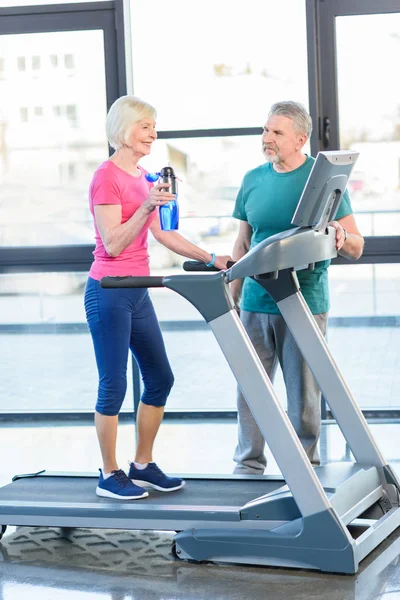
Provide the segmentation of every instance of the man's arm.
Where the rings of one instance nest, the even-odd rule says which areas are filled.
[[[359,231],[353,213],[346,216],[328,224],[336,229],[336,247],[340,255],[352,260],[356,260],[360,258],[363,252],[364,244],[364,239]]]
[[[237,261],[245,255],[250,249],[251,238],[253,230],[247,221],[242,221],[241,219],[238,236],[235,242],[232,254],[233,260]],[[236,308],[238,309],[241,293],[243,283],[243,279],[237,279],[230,284],[230,288]]]

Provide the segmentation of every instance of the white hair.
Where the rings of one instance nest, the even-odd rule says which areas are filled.
[[[312,129],[312,121],[310,116],[302,104],[292,101],[284,101],[273,104],[269,112],[269,116],[277,115],[278,116],[284,116],[291,119],[293,122],[294,127],[297,132],[305,134],[308,139],[311,135]]]
[[[117,150],[124,146],[127,142],[128,137],[133,124],[145,118],[155,119],[157,114],[154,107],[137,97],[131,95],[127,95],[119,98],[113,103],[108,112],[106,122],[106,132],[108,141],[111,147]]]

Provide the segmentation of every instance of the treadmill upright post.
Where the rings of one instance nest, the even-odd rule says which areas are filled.
[[[164,284],[189,300],[203,315],[209,323],[215,336],[260,429],[264,437],[268,442],[285,479],[295,498],[302,516],[306,516],[329,509],[330,504],[322,487],[290,421],[282,407],[280,402],[257,354],[234,308],[228,286],[222,273],[210,275],[184,275],[165,277]]]

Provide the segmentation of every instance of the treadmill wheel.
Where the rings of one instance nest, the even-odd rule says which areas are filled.
[[[179,559],[179,555],[177,554],[176,543],[177,542],[172,542],[171,550],[171,554],[172,554],[174,558]]]
[[[180,555],[180,551],[177,551],[176,546],[176,542],[173,542],[171,548],[171,553],[173,556],[175,558],[181,561],[183,560],[188,563],[199,564],[199,562],[206,562],[204,561],[199,561],[192,559],[182,559],[182,557]]]
[[[6,531],[7,527],[6,525],[2,525],[1,527],[0,534],[0,540],[1,540],[3,536]]]

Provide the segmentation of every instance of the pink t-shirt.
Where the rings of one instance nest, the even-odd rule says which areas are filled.
[[[100,280],[103,276],[148,276],[150,272],[147,237],[149,227],[156,215],[156,211],[150,214],[145,224],[140,232],[130,245],[126,247],[118,257],[111,257],[106,251],[97,227],[94,212],[94,205],[120,205],[122,209],[121,225],[129,220],[146,199],[153,184],[146,181],[144,175],[146,171],[140,167],[141,177],[134,177],[120,168],[111,161],[106,161],[100,165],[94,174],[89,190],[89,202],[90,210],[94,218],[96,248],[93,253],[94,261],[89,272],[89,276],[96,280]]]

